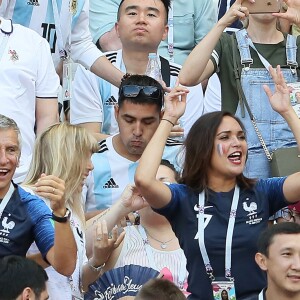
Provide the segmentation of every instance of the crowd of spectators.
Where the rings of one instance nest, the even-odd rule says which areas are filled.
[[[263,300],[295,300],[300,298],[300,204],[300,161],[298,172],[284,177],[272,177],[270,162],[273,152],[279,148],[300,147],[300,120],[298,93],[300,53],[297,29],[300,24],[300,0],[269,1],[268,8],[253,0],[0,0],[0,300],[23,299],[118,299]],[[157,61],[162,77],[160,82],[145,74],[150,53],[157,53]],[[263,9],[256,14],[250,11],[259,5]],[[272,5],[276,7],[270,12],[266,12]]]

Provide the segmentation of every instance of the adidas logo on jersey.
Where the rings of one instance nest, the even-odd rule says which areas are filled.
[[[27,3],[27,5],[39,6],[40,5],[38,1],[39,0],[29,0]]]
[[[117,101],[114,96],[112,96],[106,100],[105,103],[106,106],[113,106],[117,105]]]
[[[116,183],[113,178],[111,178],[105,183],[106,184],[102,187],[106,189],[109,188],[119,188],[119,187]]]

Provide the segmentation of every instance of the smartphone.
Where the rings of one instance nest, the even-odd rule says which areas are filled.
[[[255,0],[255,3],[251,3],[247,0],[243,0],[241,4],[243,7],[247,7],[249,11],[250,14],[270,13],[280,12],[281,4],[281,0]]]

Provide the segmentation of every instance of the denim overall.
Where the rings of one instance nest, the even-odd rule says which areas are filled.
[[[274,92],[274,84],[269,72],[266,68],[251,68],[252,60],[249,47],[249,43],[246,29],[235,32],[241,59],[241,63],[243,67],[241,73],[241,82],[244,93],[256,122],[268,149],[271,153],[278,148],[296,146],[295,139],[285,120],[276,112],[272,108],[262,86],[264,84],[268,85]],[[239,103],[236,114],[242,121],[246,129],[247,140],[248,144],[248,158],[244,173],[247,177],[254,178],[266,178],[271,177],[270,170],[270,164],[263,149],[252,124],[248,113],[245,107],[245,116],[243,117],[240,103]],[[297,46],[295,37],[289,35],[286,42],[286,48],[287,64],[291,68],[282,69],[284,77],[287,83],[296,82],[297,80],[296,66],[298,65],[296,59]]]

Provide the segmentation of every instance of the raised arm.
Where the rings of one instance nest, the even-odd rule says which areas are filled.
[[[135,182],[138,189],[142,195],[152,207],[157,208],[163,207],[169,203],[171,199],[171,193],[169,188],[165,184],[158,180],[156,178],[157,171],[160,164],[166,141],[173,126],[182,115],[184,112],[186,104],[186,97],[188,90],[184,87],[178,86],[173,88],[170,94],[165,99],[165,110],[159,126],[143,153],[135,174]]]
[[[54,244],[49,250],[46,256],[48,261],[56,271],[66,276],[70,276],[74,271],[76,263],[76,257],[77,249],[72,230],[69,221],[61,223],[55,221],[54,224],[55,231]],[[61,218],[65,216],[66,212],[65,199],[64,195],[65,185],[64,181],[57,177],[52,175],[46,176],[44,173],[35,185],[35,193],[42,197],[50,200],[50,205],[54,215]]]
[[[265,91],[269,98],[270,103],[273,109],[281,115],[287,122],[293,133],[298,144],[299,149],[300,151],[300,120],[296,114],[291,104],[290,97],[290,91],[284,79],[284,78],[279,65],[276,69],[270,68],[269,70],[275,84],[275,92],[273,93],[269,87],[265,85],[263,86]]]
[[[210,59],[211,55],[225,28],[231,25],[235,21],[239,18],[241,19],[248,15],[248,10],[246,7],[242,7],[241,4],[242,0],[237,0],[230,8],[227,12],[216,24],[213,28],[192,51],[186,60],[179,74],[180,83],[186,86],[193,86],[197,84],[210,77],[214,70],[214,65]]]
[[[271,104],[272,108],[277,112],[286,120],[294,135],[297,141],[299,149],[300,151],[300,121],[291,105],[290,98],[290,92],[288,87],[285,81],[281,71],[280,66],[277,66],[276,70],[271,67],[269,70],[275,84],[275,91],[273,94],[269,87],[265,85],[264,89],[268,96]],[[298,172],[289,176],[288,176],[284,183],[283,190],[285,197],[288,202],[293,203],[300,201],[300,172]]]
[[[72,42],[71,55],[74,61],[78,62],[87,68],[95,74],[100,77],[108,81],[116,86],[120,85],[122,76],[125,75],[121,71],[114,67],[109,61],[103,54],[95,45],[92,40],[89,28],[89,1],[85,1],[84,5],[75,25],[72,29]]]

